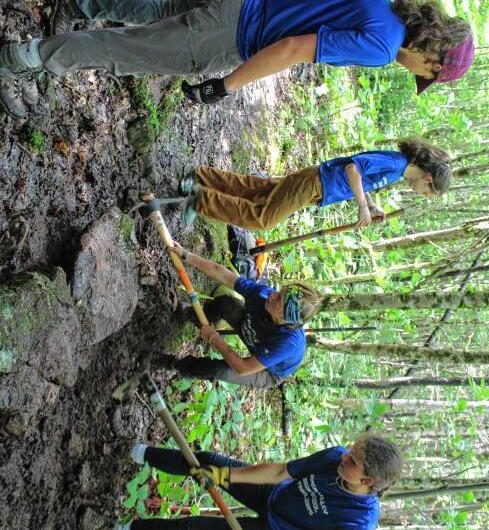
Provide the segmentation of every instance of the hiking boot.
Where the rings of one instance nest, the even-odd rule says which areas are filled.
[[[199,184],[194,184],[193,188],[191,192],[187,197],[184,202],[183,206],[182,219],[185,226],[190,226],[195,220],[197,216],[196,205],[197,196],[203,187]]]
[[[39,53],[39,47],[40,39],[36,38],[20,43],[12,43],[6,44],[0,47],[0,76],[12,79],[40,71],[42,68],[42,62]]]
[[[23,79],[21,82],[22,95],[22,99],[24,103],[30,107],[37,105],[39,98],[39,94],[37,86],[35,79]]]
[[[56,0],[55,3],[51,18],[51,35],[59,35],[64,33],[73,31],[74,25],[86,19],[84,14],[78,6],[75,0]]]
[[[79,527],[80,530],[112,530],[113,526],[102,516],[90,507],[87,507],[84,512],[80,520]]]
[[[194,178],[193,173],[189,173],[184,176],[180,181],[178,187],[178,192],[180,196],[186,197],[192,193],[195,182]]]
[[[20,80],[0,77],[0,104],[6,112],[8,114],[15,119],[23,119],[27,114],[27,109],[22,98],[22,89],[20,84]]]

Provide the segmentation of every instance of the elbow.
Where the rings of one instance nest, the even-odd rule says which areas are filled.
[[[280,41],[281,47],[281,53],[284,60],[291,64],[294,64],[302,62],[306,62],[305,58],[302,55],[302,48],[299,41],[297,37],[288,37]]]

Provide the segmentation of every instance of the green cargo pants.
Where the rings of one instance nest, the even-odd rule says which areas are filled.
[[[104,69],[116,75],[128,75],[154,73],[166,75],[190,73],[210,73],[234,68],[242,62],[236,43],[236,34],[242,0],[77,0],[78,6],[87,18],[139,24],[138,26],[67,33],[42,40],[39,45],[39,52],[43,66],[56,76],[78,69]]]

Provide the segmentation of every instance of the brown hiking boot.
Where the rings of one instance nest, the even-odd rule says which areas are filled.
[[[27,109],[22,98],[22,89],[20,80],[16,79],[8,79],[0,76],[0,104],[7,113],[14,119],[23,119],[27,114]]]
[[[75,0],[55,0],[53,11],[51,17],[51,35],[57,35],[73,31],[74,25],[79,22],[86,19],[85,16],[78,6]]]
[[[33,79],[22,79],[21,81],[22,95],[22,99],[24,103],[30,107],[37,105],[39,98],[39,94],[36,81]]]

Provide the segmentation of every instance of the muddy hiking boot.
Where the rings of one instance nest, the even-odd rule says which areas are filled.
[[[18,119],[24,117],[27,113],[26,103],[29,105],[36,105],[38,98],[37,87],[25,78],[29,77],[42,69],[42,63],[40,57],[38,48],[40,39],[33,39],[22,43],[12,43],[6,44],[0,47],[0,104],[10,116]]]
[[[86,19],[85,16],[78,6],[75,0],[55,0],[50,22],[51,35],[59,35],[64,33],[73,31],[74,25]]]
[[[27,114],[27,109],[22,96],[22,84],[20,80],[14,79],[9,79],[0,77],[0,105],[8,115],[15,119],[23,119]]]
[[[21,85],[22,99],[24,103],[30,107],[34,107],[38,103],[39,99],[39,94],[37,86],[35,79],[21,79]]]

